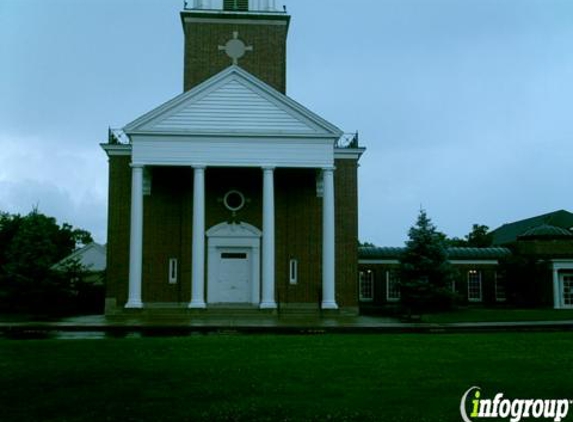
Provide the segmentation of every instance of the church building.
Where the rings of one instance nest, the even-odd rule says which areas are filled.
[[[303,312],[358,313],[358,162],[365,149],[358,146],[358,137],[345,135],[343,131],[286,95],[286,48],[290,16],[272,0],[196,0],[188,3],[180,15],[185,39],[183,93],[116,130],[110,130],[109,142],[102,145],[109,158],[109,195],[106,302],[106,314],[173,309],[208,315],[211,309],[247,309],[262,313]]]

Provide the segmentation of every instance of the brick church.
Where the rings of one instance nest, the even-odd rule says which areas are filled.
[[[208,313],[212,309],[254,309],[272,313],[280,310],[358,313],[358,248],[357,167],[364,148],[359,148],[357,140],[286,95],[286,45],[290,16],[272,0],[196,0],[180,13],[185,40],[183,93],[127,124],[119,131],[110,131],[110,141],[102,146],[109,158],[109,197],[106,314],[116,314],[132,309],[190,309]]]

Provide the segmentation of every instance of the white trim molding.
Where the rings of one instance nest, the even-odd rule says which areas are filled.
[[[569,307],[564,305],[562,286],[562,274],[559,273],[563,271],[573,272],[573,260],[552,260],[553,286],[553,299],[554,309],[565,309]]]
[[[108,157],[115,156],[131,156],[132,149],[130,144],[111,144],[103,143],[99,146],[107,153]]]

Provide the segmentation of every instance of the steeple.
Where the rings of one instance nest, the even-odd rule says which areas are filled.
[[[286,42],[290,17],[285,11],[276,9],[276,0],[188,0],[181,15],[185,38],[184,81],[184,90],[187,91],[231,65],[237,65],[273,87],[282,93],[286,92]]]

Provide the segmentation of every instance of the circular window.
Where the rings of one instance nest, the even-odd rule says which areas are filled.
[[[240,192],[235,190],[231,190],[225,194],[223,200],[225,207],[231,211],[238,211],[244,207],[245,203],[245,199],[244,195]]]

